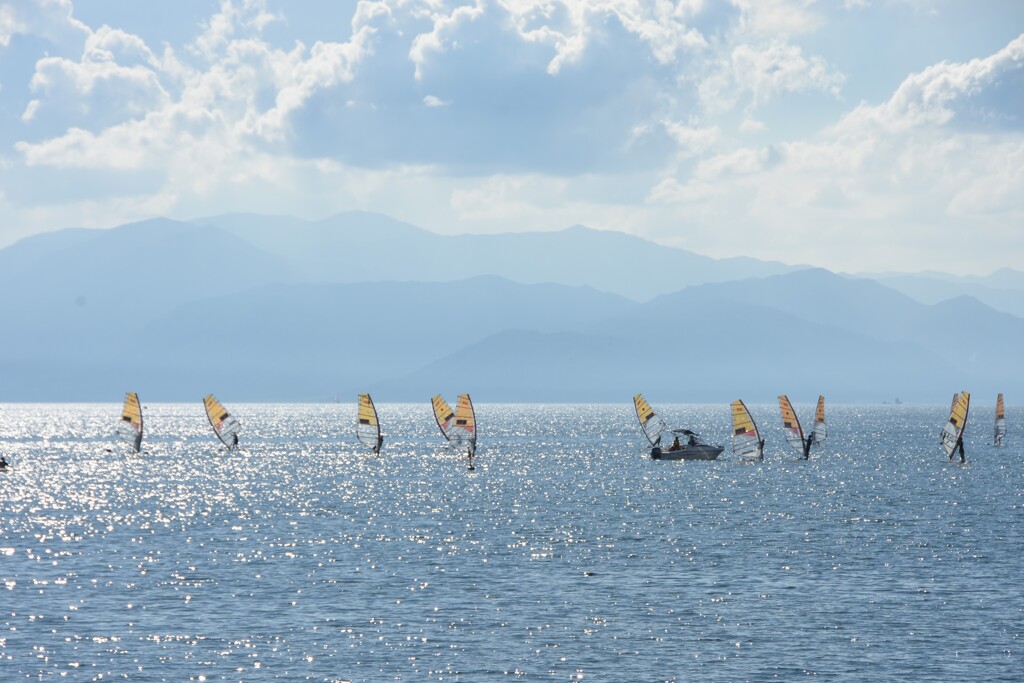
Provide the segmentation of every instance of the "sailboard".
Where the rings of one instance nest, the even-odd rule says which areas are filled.
[[[1006,433],[1006,424],[1004,403],[1003,394],[999,392],[997,399],[994,423],[994,444],[998,446],[1002,445],[1003,439]]]
[[[801,425],[789,399],[786,395],[780,395],[778,398],[785,436],[788,444],[799,452],[804,453],[805,446],[804,435]]]
[[[118,422],[116,430],[119,438],[131,444],[136,453],[140,452],[143,433],[143,420],[141,408],[137,393],[133,392],[126,392],[120,420]]]
[[[816,407],[814,424],[810,438],[813,444],[817,445],[825,442],[827,435],[827,431],[825,417],[825,399],[823,395],[819,395],[818,403]]]
[[[458,396],[457,407],[454,412],[441,395],[435,395],[432,399],[432,405],[435,419],[442,434],[450,446],[457,450],[465,448],[469,459],[468,469],[475,469],[472,462],[476,450],[478,433],[474,408],[469,394],[462,394]]]
[[[203,398],[205,411],[209,421],[216,435],[230,450],[236,447],[238,443],[238,435],[240,431],[240,422],[211,394]]]
[[[959,393],[951,409],[949,418],[943,428],[940,437],[942,445],[947,455],[951,460],[963,435],[967,420],[969,408],[970,394],[966,391]]]
[[[356,427],[356,436],[358,441],[371,448],[375,454],[379,454],[383,443],[377,412],[374,404],[369,394],[358,394],[358,411]]]
[[[733,430],[733,452],[739,457],[763,460],[763,448],[760,436],[754,420],[742,400],[737,400],[731,403],[731,407]]]
[[[634,395],[634,403],[637,416],[643,431],[652,446],[658,446],[660,442],[662,435],[667,429],[667,425],[661,417],[657,415],[650,405],[641,394]]]

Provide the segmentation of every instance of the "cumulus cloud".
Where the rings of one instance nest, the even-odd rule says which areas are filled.
[[[952,260],[940,239],[928,239],[928,233],[962,235],[964,220],[970,221],[975,244],[992,244],[1006,222],[1024,217],[1024,134],[1020,129],[980,131],[958,126],[957,115],[965,102],[997,86],[1003,78],[1024,73],[1024,35],[989,57],[958,63],[940,63],[908,76],[887,101],[873,105],[863,103],[812,138],[783,142],[767,147],[742,147],[702,159],[691,172],[667,177],[654,184],[648,194],[648,203],[686,205],[688,211],[716,224],[755,221],[772,234],[765,243],[778,259],[822,261],[811,253],[827,238],[849,231],[861,243],[892,244],[881,256],[889,269],[926,257]],[[832,267],[856,267],[857,252],[830,255]],[[956,258],[981,257],[966,243],[958,243]],[[1016,107],[1012,97],[1003,106]]]
[[[720,61],[715,72],[701,83],[699,90],[701,99],[707,109],[713,112],[731,110],[743,97],[749,97],[751,109],[787,94],[809,91],[822,91],[838,98],[844,78],[842,74],[830,67],[824,59],[814,56],[806,57],[799,46],[777,41],[757,47],[747,44],[737,45],[728,57]]]

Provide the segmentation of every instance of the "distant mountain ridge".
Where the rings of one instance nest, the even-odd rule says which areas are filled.
[[[963,295],[928,305],[873,280],[839,275],[820,269],[795,269],[743,259],[717,261],[624,235],[574,227],[560,232],[505,235],[440,236],[377,214],[346,214],[323,221],[237,215],[190,222],[155,219],[108,230],[71,230],[30,238],[0,251],[0,315],[9,333],[0,338],[0,401],[116,400],[126,389],[136,390],[147,400],[189,400],[213,391],[227,400],[314,401],[371,390],[382,400],[423,400],[433,394],[471,391],[479,401],[626,401],[639,390],[659,401],[771,401],[780,393],[845,401],[944,401],[956,390],[1024,395],[1024,367],[1014,361],[1024,343],[1024,321]],[[664,291],[678,277],[693,283]]]

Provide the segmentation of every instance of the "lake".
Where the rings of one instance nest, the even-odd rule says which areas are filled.
[[[1020,681],[1024,670],[1024,439],[1019,428],[1024,414],[1009,406],[1007,447],[992,448],[992,406],[975,406],[966,437],[967,465],[948,463],[937,438],[949,406],[828,406],[829,441],[806,462],[785,443],[776,405],[749,405],[767,441],[764,464],[740,464],[728,448],[717,462],[652,461],[631,405],[477,405],[480,441],[474,472],[441,441],[428,404],[378,404],[386,444],[379,458],[354,441],[355,405],[231,404],[225,405],[242,420],[241,450],[228,454],[211,432],[200,404],[147,404],[144,453],[130,454],[112,438],[120,404],[0,404],[0,450],[15,467],[0,475],[0,671],[2,680],[260,681],[424,681],[552,680],[617,681],[868,679]],[[694,428],[706,441],[729,445],[729,406],[655,405],[670,425]],[[813,418],[812,396],[795,407],[806,425]]]

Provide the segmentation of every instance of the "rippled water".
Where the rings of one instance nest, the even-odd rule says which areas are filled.
[[[829,444],[808,463],[786,449],[774,406],[751,406],[767,437],[766,463],[744,466],[727,453],[717,462],[650,461],[630,406],[554,406],[542,422],[537,406],[480,404],[481,445],[475,473],[442,447],[427,405],[379,405],[386,436],[384,456],[374,457],[353,442],[354,405],[230,405],[243,424],[242,451],[228,455],[214,438],[198,404],[148,406],[145,453],[131,456],[110,440],[119,405],[0,405],[0,449],[16,466],[0,477],[0,679],[89,680],[528,680],[790,680],[812,675],[851,680],[1022,680],[1024,632],[1024,436],[1011,430],[1006,448],[992,448],[989,422],[976,408],[964,466],[948,464],[937,443],[945,407],[830,407]],[[712,442],[728,439],[728,406],[661,406],[670,423],[691,425]]]

